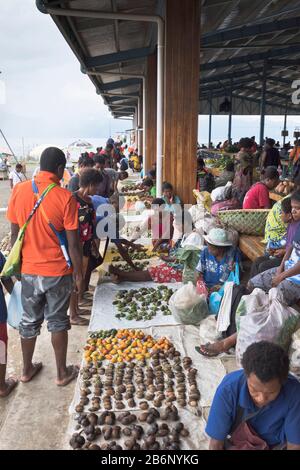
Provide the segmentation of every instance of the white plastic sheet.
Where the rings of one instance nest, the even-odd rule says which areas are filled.
[[[158,288],[163,284],[158,284],[151,282],[146,282],[142,283],[138,282],[124,282],[119,284],[105,283],[98,285],[95,291],[91,318],[89,327],[89,331],[95,331],[103,329],[122,328],[145,328],[157,325],[174,325],[178,324],[175,320],[172,315],[164,316],[160,311],[153,319],[145,321],[127,320],[123,318],[121,319],[116,318],[117,308],[112,303],[115,299],[116,294],[121,290],[130,289],[138,289],[144,287],[154,287]],[[176,291],[182,284],[180,283],[171,283],[166,285]]]

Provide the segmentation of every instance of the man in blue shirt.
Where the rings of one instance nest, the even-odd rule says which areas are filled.
[[[243,370],[239,370],[227,375],[220,384],[215,394],[206,427],[206,432],[210,438],[209,450],[223,450],[227,436],[231,434],[238,414],[242,410],[241,422],[246,421],[251,427],[271,448],[278,445],[286,445],[287,450],[300,450],[300,383],[295,377],[289,374],[289,359],[284,350],[278,345],[266,341],[262,341],[249,346],[243,356],[242,362]],[[252,418],[247,419],[251,414]]]

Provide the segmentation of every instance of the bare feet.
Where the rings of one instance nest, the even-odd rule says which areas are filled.
[[[15,379],[11,377],[5,381],[5,387],[0,389],[0,397],[2,397],[3,398],[8,396],[18,384],[18,380]]]
[[[44,365],[40,362],[38,363],[33,363],[30,370],[25,373],[23,371],[23,374],[20,379],[21,382],[24,383],[30,382],[41,370],[43,366]]]
[[[58,386],[62,386],[62,387],[67,385],[72,381],[77,378],[79,371],[79,367],[74,365],[73,365],[66,367],[66,371],[65,375],[58,379],[56,379],[56,385]]]
[[[195,349],[196,351],[204,356],[209,357],[213,357],[217,356],[222,353],[227,351],[227,350],[224,346],[223,341],[218,341],[214,343],[208,343],[204,345],[200,345],[200,347],[196,347]]]

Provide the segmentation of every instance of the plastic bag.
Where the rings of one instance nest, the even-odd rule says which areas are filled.
[[[7,321],[10,326],[15,329],[18,329],[23,313],[23,309],[21,299],[21,283],[22,282],[18,281],[14,284],[14,286],[13,290],[9,298],[7,307],[8,315]]]
[[[290,364],[290,368],[292,371],[299,372],[300,370],[300,328],[293,334],[289,352]]]
[[[200,250],[196,246],[190,245],[186,245],[177,250],[176,257],[180,263],[184,265],[182,276],[182,281],[185,285],[189,282],[194,283],[194,275],[196,267],[199,261],[200,254]],[[198,234],[195,235],[199,236]]]
[[[255,293],[258,298],[256,302],[252,302],[252,306],[256,304],[255,310],[249,310],[248,301],[246,308],[246,315],[240,317],[238,327],[239,328],[236,349],[236,356],[238,364],[241,364],[242,357],[247,348],[254,342],[258,342],[264,340],[278,344],[286,350],[289,348],[293,334],[299,326],[300,315],[296,310],[290,307],[284,306],[277,300],[276,295],[277,293],[276,288],[270,290],[269,295],[261,291]],[[253,297],[253,293],[251,296],[246,296],[242,298],[241,302],[245,307],[245,297]],[[239,305],[238,311],[241,310]]]
[[[196,288],[190,281],[188,284],[184,285],[175,292],[171,297],[169,301],[169,307],[172,313],[174,318],[178,323],[187,324],[199,325],[200,321],[208,315],[208,309],[206,300],[204,296],[197,293]]]
[[[209,315],[209,316],[200,322],[199,332],[200,344],[213,343],[219,340],[220,339],[220,335],[217,330],[216,327],[217,325],[215,317],[211,315]]]
[[[204,295],[207,300],[208,295],[208,291],[206,286],[203,280],[201,279],[199,279],[196,284],[196,289],[198,294],[200,295]]]

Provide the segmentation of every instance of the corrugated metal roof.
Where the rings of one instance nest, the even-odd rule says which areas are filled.
[[[208,114],[211,96],[213,110],[219,114],[219,105],[230,92],[231,82],[233,91],[233,114],[259,114],[260,109],[261,86],[264,60],[268,60],[267,67],[268,77],[266,114],[283,114],[287,104],[289,114],[299,114],[299,107],[291,103],[291,82],[300,78],[300,7],[299,0],[215,0],[202,0],[201,19],[200,79],[199,110],[200,114]],[[156,26],[150,23],[130,21],[67,17],[52,15],[53,19],[83,66],[91,71],[120,73],[119,77],[112,75],[99,75],[90,77],[96,88],[110,107],[116,98],[106,95],[110,92],[129,95],[141,93],[141,80],[129,78],[121,74],[145,74],[146,56],[155,51],[156,37]],[[164,18],[164,0],[39,0],[48,8],[60,8],[153,15],[158,13]],[[132,97],[117,102],[121,104],[132,103]],[[132,107],[127,111],[122,111],[122,115],[132,115]],[[118,114],[110,108],[114,115]]]

